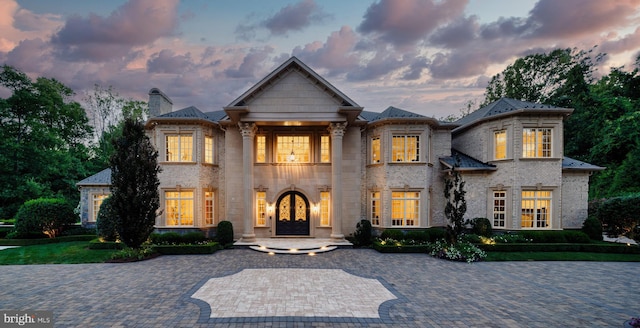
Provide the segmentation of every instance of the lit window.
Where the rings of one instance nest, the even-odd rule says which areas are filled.
[[[204,206],[205,204],[204,213],[205,225],[213,225],[214,223],[214,193],[211,191],[205,191],[204,195],[205,197]]]
[[[192,135],[166,135],[166,161],[173,162],[193,162],[193,139]]]
[[[395,162],[415,162],[419,161],[419,136],[414,136],[396,135],[392,137],[392,160]]]
[[[330,137],[326,135],[322,135],[324,136],[321,136],[321,145],[320,150],[321,148],[321,162],[324,163],[329,163],[330,161]]]
[[[493,227],[505,227],[506,213],[506,191],[493,191]]]
[[[276,163],[310,163],[310,136],[277,136],[277,148]]]
[[[256,162],[259,163],[265,163],[266,161],[266,136],[264,135],[260,135],[256,136]]]
[[[166,191],[165,195],[166,226],[193,226],[194,210],[194,193],[191,191]]]
[[[392,192],[392,226],[414,226],[418,225],[420,205],[419,204],[420,192]]]
[[[379,226],[380,224],[380,209],[381,211],[380,204],[380,192],[372,192],[371,195],[371,224],[374,226]]]
[[[373,137],[371,143],[371,159],[372,163],[380,163],[381,161],[380,146],[380,138],[378,137]]]
[[[205,157],[204,159],[205,163],[213,164],[214,157],[213,146],[213,137],[207,136],[205,136]]]
[[[256,192],[256,225],[259,226],[266,226],[267,223],[266,218],[267,204],[266,199],[266,192]]]
[[[494,134],[494,159],[503,159],[507,158],[506,132],[505,130],[500,130],[502,131],[495,131]]]
[[[552,133],[552,129],[546,128],[525,128],[523,131],[523,157],[530,158],[546,158],[551,157]]]
[[[98,213],[103,202],[103,200],[110,196],[107,194],[93,194],[92,199],[93,209],[92,207],[92,212],[89,218],[89,222],[96,222],[97,220]]]
[[[330,193],[328,192],[321,192],[320,195],[320,225],[323,226],[330,226]]]
[[[551,211],[552,191],[522,191],[521,210],[521,228],[550,228],[551,224]]]

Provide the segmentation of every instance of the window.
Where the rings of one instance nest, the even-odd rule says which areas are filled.
[[[420,206],[419,205],[420,192],[392,192],[392,226],[416,226],[418,223]]]
[[[194,195],[193,191],[165,191],[166,226],[193,226]]]
[[[325,191],[324,192],[320,192],[320,226],[330,226],[330,193]]]
[[[546,128],[525,128],[523,131],[523,157],[530,158],[547,158],[551,157],[552,133],[552,129]]]
[[[277,136],[277,144],[276,163],[310,163],[310,136]]]
[[[166,161],[173,162],[193,162],[193,135],[166,135]]]
[[[262,191],[258,191],[260,192],[256,192],[256,226],[266,226],[267,224],[266,217],[267,211],[266,192]]]
[[[506,133],[505,129],[500,131],[495,131],[494,134],[494,159],[503,159],[507,158],[507,142]]]
[[[550,228],[551,224],[551,209],[552,191],[522,191],[521,220],[521,228]]]
[[[206,163],[213,164],[214,160],[213,143],[213,137],[209,136],[205,136],[205,149],[204,156],[205,154],[204,161]]]
[[[374,163],[379,163],[381,162],[380,137],[373,137],[371,141],[371,162]]]
[[[321,143],[320,148],[321,152],[320,157],[320,161],[323,163],[328,163],[331,161],[330,156],[330,137],[327,135],[322,135],[320,139],[321,139]]]
[[[380,214],[381,216],[380,209],[381,211],[380,204],[380,192],[372,192],[371,195],[371,224],[374,226],[379,226],[380,224]]]
[[[204,200],[205,198],[204,205],[205,205],[204,210],[204,224],[207,225],[213,225],[214,223],[214,193],[211,191],[205,191],[204,194]]]
[[[419,161],[419,136],[414,136],[394,135],[392,138],[392,161],[397,162],[415,162]]]
[[[493,227],[505,227],[506,213],[506,191],[493,191]]]
[[[266,163],[266,136],[264,135],[259,135],[257,136],[256,137],[256,162],[259,163]]]
[[[102,204],[104,200],[105,199],[109,197],[109,194],[93,194],[92,197],[92,212],[89,218],[89,222],[96,222],[97,220],[98,213]]]

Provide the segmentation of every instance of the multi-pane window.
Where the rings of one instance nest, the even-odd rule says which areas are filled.
[[[320,226],[330,226],[330,193],[326,191],[324,191],[320,193]]]
[[[374,163],[380,163],[381,161],[380,137],[373,137],[371,141],[371,162]]]
[[[256,162],[259,163],[265,163],[266,161],[266,136],[264,135],[260,135],[256,136]]]
[[[551,225],[551,213],[552,191],[522,191],[521,208],[521,228],[549,228]]]
[[[327,135],[322,135],[320,139],[320,162],[325,163],[329,163],[330,161],[330,137]]]
[[[419,204],[420,192],[392,192],[392,226],[416,226],[418,223],[420,206]]]
[[[204,194],[204,224],[207,225],[213,225],[214,221],[214,193],[211,191],[205,191]]]
[[[166,135],[166,161],[173,162],[193,162],[193,135]]]
[[[505,227],[506,219],[506,191],[493,191],[493,227]]]
[[[214,160],[213,141],[213,137],[209,136],[205,136],[205,143],[204,162],[206,163],[213,164]]]
[[[374,226],[379,226],[380,224],[381,207],[380,198],[380,192],[372,192],[371,195],[371,224]]]
[[[503,159],[507,158],[507,138],[505,129],[500,131],[495,131],[494,134],[494,159]]]
[[[310,136],[277,136],[276,142],[277,140],[276,163],[310,163]]]
[[[522,137],[523,143],[522,156],[528,158],[546,158],[551,157],[552,149],[552,129],[548,128],[524,128]]]
[[[194,217],[194,191],[166,191],[165,196],[166,224],[168,226],[192,226]]]
[[[258,191],[260,192],[256,192],[256,226],[266,226],[267,224],[266,215],[267,217],[267,211],[266,192],[262,191]]]
[[[415,162],[419,161],[419,136],[415,135],[394,135],[392,138],[392,161],[397,162]]]
[[[89,222],[96,222],[97,220],[98,213],[103,202],[103,200],[110,196],[107,194],[93,194],[92,199],[92,212],[89,218]]]

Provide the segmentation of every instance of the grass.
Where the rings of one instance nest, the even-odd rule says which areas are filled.
[[[487,256],[484,261],[588,261],[611,262],[640,262],[640,254],[627,254],[605,253],[573,252],[487,252]]]
[[[117,250],[94,250],[88,249],[88,241],[76,241],[74,242],[67,242],[51,244],[24,246],[0,251],[0,265],[46,264],[67,264],[90,263],[101,263],[110,259],[112,254]]]

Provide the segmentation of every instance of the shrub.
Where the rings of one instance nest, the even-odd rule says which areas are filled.
[[[492,236],[492,226],[490,221],[486,218],[477,217],[469,221],[472,227],[471,228],[471,232],[479,236],[490,237]]]
[[[413,240],[421,244],[423,244],[429,241],[430,240],[429,236],[429,232],[425,230],[409,230],[404,235],[403,239],[408,240]]]
[[[233,243],[233,235],[234,237],[233,227],[232,223],[229,221],[221,221],[218,223],[216,235],[218,242],[225,247],[230,244]]]
[[[428,250],[429,254],[438,258],[446,259],[456,261],[465,261],[469,263],[482,260],[487,256],[483,250],[468,242],[463,241],[459,241],[455,244],[451,244],[444,241],[437,241],[428,246]]]
[[[431,242],[434,242],[441,239],[445,238],[446,233],[445,229],[438,227],[434,227],[436,228],[430,228],[425,231],[428,232],[429,240],[427,241]]]
[[[617,197],[611,198],[603,202],[599,207],[597,213],[597,218],[607,227],[608,233],[612,236],[626,235],[631,238],[634,238],[634,230],[640,223],[640,194],[633,195]]]
[[[593,217],[589,217],[584,221],[583,225],[582,230],[590,239],[598,241],[603,241],[603,231],[601,222],[597,218]]]
[[[195,244],[203,242],[207,240],[206,236],[201,232],[199,231],[195,231],[191,232],[188,232],[181,236],[181,239],[182,243],[189,244]]]
[[[100,207],[97,218],[96,227],[98,235],[107,241],[116,241],[118,237],[117,229],[118,221],[116,214],[113,208],[112,203],[111,197],[107,197],[109,198],[104,199]]]
[[[61,236],[65,236],[84,235],[96,235],[96,229],[80,227],[74,227],[72,228],[66,229],[62,232]]]
[[[371,224],[369,220],[364,219],[357,223],[356,230],[354,234],[355,242],[360,246],[366,246],[371,244],[371,240],[372,234],[371,230],[372,228]]]
[[[165,245],[178,244],[182,243],[182,236],[179,234],[175,232],[165,232],[163,233],[153,233],[150,235],[151,243],[155,245]]]
[[[405,235],[403,231],[399,229],[387,229],[382,232],[380,239],[388,239],[401,240],[405,238]]]
[[[65,226],[75,223],[76,217],[73,212],[73,208],[66,200],[57,198],[41,198],[25,202],[20,208],[16,216],[15,232],[20,236],[32,236],[40,234],[44,234],[51,238],[58,236],[62,231]]]

